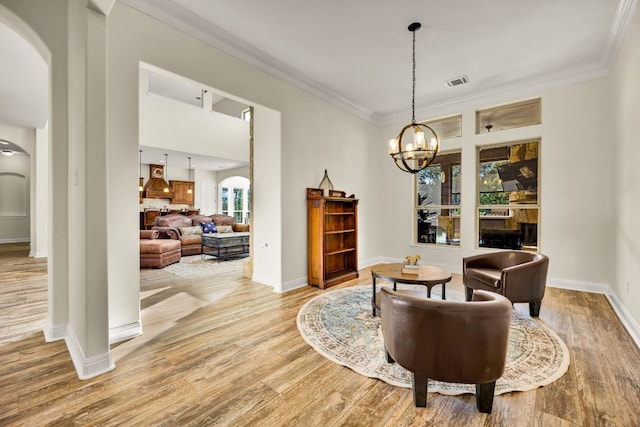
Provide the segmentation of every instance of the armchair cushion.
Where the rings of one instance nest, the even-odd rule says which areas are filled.
[[[486,268],[474,268],[472,269],[467,269],[467,274],[469,278],[472,278],[488,286],[495,288],[499,288],[501,285],[501,270]]]
[[[218,225],[217,227],[218,233],[230,233],[234,232],[233,227],[230,225]]]
[[[182,236],[193,235],[200,235],[204,232],[201,226],[190,226],[188,227],[179,227],[180,233]]]
[[[206,223],[211,223],[213,222],[211,217],[197,214],[198,215],[193,215],[188,217],[190,220],[192,225],[195,226],[201,226]]]

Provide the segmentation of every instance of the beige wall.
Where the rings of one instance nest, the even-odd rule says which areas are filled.
[[[528,127],[475,135],[475,108],[454,112],[463,114],[463,137],[442,141],[442,150],[462,148],[462,199],[461,248],[410,246],[413,239],[413,189],[411,176],[398,170],[383,149],[379,155],[380,185],[383,193],[387,194],[389,209],[379,208],[383,212],[379,225],[392,224],[398,239],[386,238],[378,242],[377,253],[387,257],[402,258],[412,252],[424,253],[422,257],[457,272],[461,272],[461,257],[482,252],[477,247],[476,218],[476,151],[478,146],[535,138],[541,138],[541,168],[540,172],[541,210],[541,251],[551,257],[549,276],[563,285],[565,280],[585,284],[608,285],[611,279],[610,266],[612,259],[610,255],[611,213],[608,203],[601,203],[602,197],[608,197],[610,185],[609,174],[594,174],[593,170],[609,170],[609,154],[598,149],[600,141],[607,138],[607,129],[601,117],[608,115],[606,106],[607,80],[600,79],[536,94],[542,98],[542,124]],[[389,127],[383,131],[389,136],[395,135],[398,127]],[[515,100],[505,99],[504,104]],[[478,108],[488,107],[480,104]]]
[[[1,178],[0,186],[7,191],[0,194],[0,243],[15,242],[30,242],[31,192],[31,157],[35,147],[35,130],[4,125],[0,124],[0,138],[8,140],[18,145],[27,153],[17,153],[10,157],[0,155],[0,174],[8,174]],[[13,191],[11,187],[16,184],[22,186],[21,192]]]
[[[166,70],[251,103],[281,114],[282,123],[278,131],[281,137],[279,150],[254,155],[256,166],[263,176],[255,181],[254,196],[265,203],[264,215],[269,216],[274,212],[283,212],[277,222],[270,221],[268,234],[273,233],[273,224],[287,224],[286,233],[277,230],[282,246],[269,242],[279,239],[274,236],[266,237],[256,245],[260,255],[274,247],[278,254],[276,263],[282,267],[281,281],[285,288],[306,283],[306,216],[305,187],[318,185],[326,167],[336,187],[363,198],[361,224],[367,224],[367,207],[371,199],[368,194],[372,189],[366,174],[353,174],[352,170],[368,170],[367,158],[371,142],[378,140],[378,128],[259,71],[204,44],[117,2],[110,17],[110,25],[117,26],[118,32],[111,32],[110,45],[113,60],[110,65],[112,102],[115,107],[112,113],[110,160],[126,171],[114,178],[114,188],[127,188],[137,175],[136,154],[132,149],[138,138],[138,125],[135,121],[137,106],[130,98],[129,90],[137,90],[137,66],[141,61]],[[121,260],[113,265],[128,265],[124,269],[118,268],[120,280],[135,281],[137,274],[126,259],[130,254],[126,250],[113,255]],[[110,207],[122,211],[135,202],[136,193],[126,197],[114,194],[110,199]],[[260,131],[270,126],[262,122],[256,128],[254,149],[267,148],[262,142]],[[361,257],[367,258],[369,234],[363,233],[361,243]],[[134,226],[127,224],[118,240],[126,239],[124,231]],[[258,220],[258,206],[254,205],[254,219]],[[255,226],[254,231],[259,234],[261,229]],[[261,120],[255,111],[256,121]],[[267,264],[274,265],[273,259]]]
[[[198,107],[171,99],[148,93],[145,89],[147,85],[143,81],[140,86],[139,125],[139,144],[149,146],[214,157],[249,162],[249,122],[217,112],[210,110],[210,106],[204,107]],[[143,66],[141,70],[141,80],[145,79],[147,71]]]
[[[638,220],[640,209],[640,169],[637,164],[640,157],[640,120],[638,119],[640,110],[640,82],[638,78],[640,74],[640,14],[637,9],[610,77],[611,101],[611,112],[609,118],[612,132],[607,139],[601,141],[601,146],[607,151],[611,151],[613,157],[610,170],[612,203],[610,207],[611,223],[611,251],[615,261],[611,264],[612,274],[611,285],[622,304],[628,310],[635,320],[635,326],[640,334],[640,224]]]

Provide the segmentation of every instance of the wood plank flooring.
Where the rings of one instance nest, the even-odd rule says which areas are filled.
[[[85,426],[123,425],[336,426],[404,426],[425,425],[508,426],[640,426],[640,353],[603,295],[548,288],[539,317],[562,337],[571,352],[570,370],[556,382],[536,390],[495,396],[493,414],[479,414],[472,395],[454,396],[428,395],[427,408],[414,408],[410,390],[391,386],[381,381],[364,377],[323,358],[302,340],[296,326],[296,315],[303,302],[324,291],[309,287],[282,294],[273,293],[270,288],[247,280],[235,273],[212,278],[186,280],[161,270],[141,270],[141,301],[144,335],[112,347],[116,370],[90,380],[79,381],[63,341],[45,343],[41,329],[46,313],[46,262],[27,258],[28,251],[0,247],[0,320],[0,426],[80,425]],[[24,313],[23,326],[5,328],[5,322],[19,316],[4,313]],[[364,269],[361,278],[339,286],[370,284],[370,272]],[[450,288],[462,290],[459,276],[455,276]],[[527,314],[529,309],[524,303],[515,307]]]

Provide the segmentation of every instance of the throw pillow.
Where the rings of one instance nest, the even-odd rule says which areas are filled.
[[[204,233],[217,233],[218,231],[215,224],[212,222],[204,222],[206,223],[201,223],[202,231]]]
[[[233,232],[233,229],[231,225],[218,225],[217,228],[219,233],[229,233]]]
[[[181,235],[198,235],[202,234],[202,227],[198,226],[193,226],[189,227],[178,227],[180,231]]]

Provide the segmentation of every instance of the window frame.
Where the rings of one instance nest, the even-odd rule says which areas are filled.
[[[459,155],[457,165],[460,170],[458,178],[458,185],[460,190],[457,204],[437,204],[421,205],[418,200],[419,194],[419,178],[420,172],[416,174],[413,180],[413,244],[416,245],[432,247],[447,247],[460,248],[461,246],[462,196],[462,149],[458,148],[439,152],[434,161],[428,168],[432,167],[435,162],[436,167],[442,163],[436,163],[438,156],[442,156]],[[420,211],[428,211],[435,210],[438,215],[439,220],[444,217],[451,218],[451,223],[447,225],[451,232],[452,238],[447,237],[445,242],[438,242],[437,230],[432,237],[431,232],[427,232],[427,241],[421,241],[419,215]],[[458,211],[457,215],[449,211],[449,215],[443,216],[441,212],[445,210],[450,211]],[[449,181],[453,182],[453,177],[449,177]],[[437,224],[444,229],[440,223]],[[449,201],[452,201],[450,196]]]
[[[476,173],[475,214],[475,242],[474,247],[477,249],[511,249],[481,245],[481,232],[488,228],[482,228],[481,220],[511,220],[515,222],[514,217],[523,215],[517,211],[524,211],[528,220],[530,211],[536,211],[535,216],[536,235],[535,246],[523,244],[520,250],[524,250],[540,252],[541,248],[541,213],[542,209],[541,202],[541,151],[542,139],[538,137],[514,141],[509,141],[496,144],[476,146]],[[537,143],[535,160],[537,165],[536,178],[536,194],[535,203],[528,202],[524,203],[513,203],[509,201],[505,204],[482,204],[480,199],[481,191],[480,175],[481,171],[480,164],[482,150],[505,148],[532,143]],[[494,210],[498,213],[494,215],[481,215],[482,210]],[[530,222],[515,221],[521,223],[521,235],[527,233],[522,231],[522,224],[530,224]],[[511,194],[517,192],[508,192],[503,189],[502,193],[510,194],[508,197],[511,201]]]

